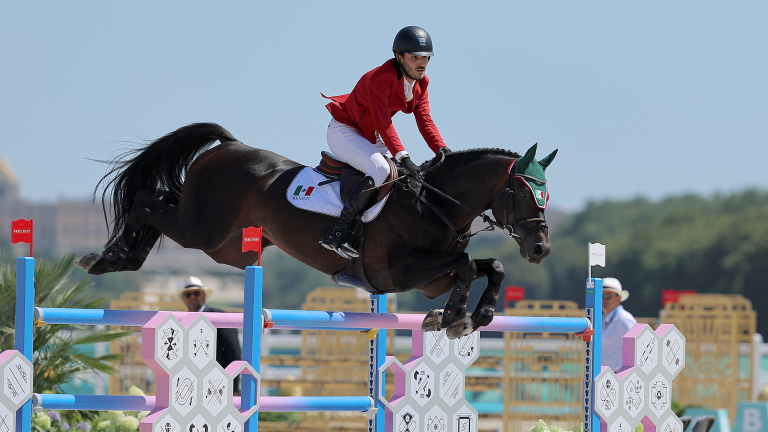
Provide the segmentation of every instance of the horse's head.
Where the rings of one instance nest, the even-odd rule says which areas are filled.
[[[545,171],[557,154],[557,149],[541,160],[536,160],[535,155],[537,146],[535,143],[524,156],[514,161],[510,167],[506,187],[493,204],[492,211],[497,221],[503,221],[508,231],[512,231],[513,235],[520,246],[520,255],[532,263],[539,264],[550,252],[550,241],[547,224],[544,214],[549,196],[545,175]]]

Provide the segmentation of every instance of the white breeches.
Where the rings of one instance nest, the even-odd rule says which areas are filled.
[[[372,177],[376,186],[380,186],[390,173],[390,166],[386,159],[392,155],[378,135],[376,144],[372,144],[354,128],[332,119],[327,129],[327,140],[329,147],[333,154],[355,168],[363,172],[368,176]]]

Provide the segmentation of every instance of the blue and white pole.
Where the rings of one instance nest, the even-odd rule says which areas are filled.
[[[33,312],[35,296],[34,283],[34,257],[18,257],[16,271],[16,294],[15,317],[15,349],[18,351],[32,363],[33,359],[33,339],[34,329]],[[31,431],[32,401],[28,400],[21,408],[16,411],[16,432]]]

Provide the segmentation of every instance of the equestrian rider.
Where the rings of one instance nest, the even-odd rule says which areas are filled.
[[[399,111],[409,114],[413,113],[420,132],[433,152],[449,152],[431,117],[427,89],[429,82],[425,71],[433,52],[431,38],[425,30],[416,26],[409,26],[400,30],[395,37],[392,50],[395,57],[363,75],[350,94],[332,97],[326,106],[333,117],[327,129],[327,140],[331,151],[338,157],[366,175],[353,189],[345,203],[338,220],[319,243],[328,249],[333,250],[346,258],[359,256],[359,252],[350,245],[349,234],[356,220],[375,192],[374,186],[380,186],[390,174],[390,166],[386,159],[394,157],[409,175],[415,178],[421,178],[420,168],[413,163],[395,130],[391,118]]]

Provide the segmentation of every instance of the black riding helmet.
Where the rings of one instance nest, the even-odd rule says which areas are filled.
[[[423,28],[416,26],[409,26],[400,30],[395,37],[392,48],[395,55],[400,51],[417,56],[425,56],[429,57],[434,56],[431,37]]]

